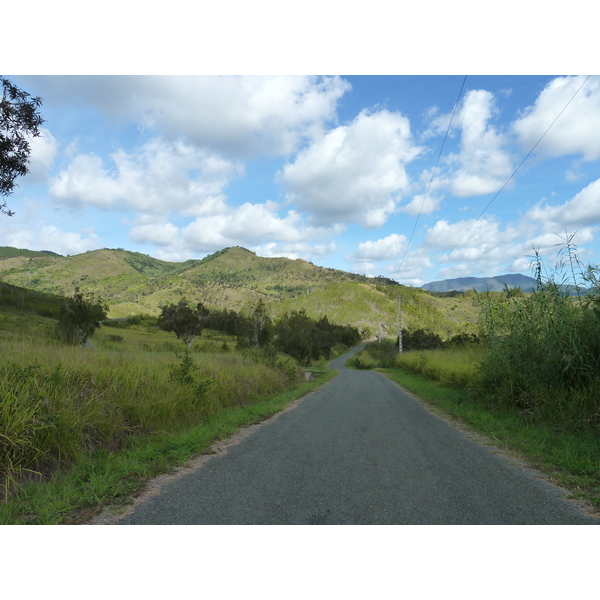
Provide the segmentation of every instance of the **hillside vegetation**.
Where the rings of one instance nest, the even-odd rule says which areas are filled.
[[[206,307],[233,310],[237,312],[249,311],[261,299],[266,303],[270,314],[276,317],[292,310],[304,309],[311,318],[318,319],[326,315],[332,323],[357,327],[366,338],[378,335],[394,335],[397,331],[397,297],[402,297],[403,326],[410,330],[422,328],[433,331],[445,338],[461,333],[476,333],[477,311],[474,294],[461,294],[455,297],[437,297],[420,289],[399,285],[383,278],[371,278],[316,266],[301,259],[262,258],[243,248],[235,247],[221,250],[203,259],[176,263],[162,261],[136,252],[103,249],[69,257],[11,249],[0,252],[0,280],[22,288],[63,296],[71,295],[76,286],[98,295],[109,305],[108,318],[120,318],[140,314],[158,316],[161,306],[185,298],[194,302],[201,301]]]

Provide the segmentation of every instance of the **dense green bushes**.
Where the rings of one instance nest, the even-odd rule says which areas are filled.
[[[238,348],[252,347],[257,348],[273,347],[277,351],[287,354],[303,364],[317,361],[321,358],[329,358],[336,345],[347,349],[359,343],[360,335],[355,327],[331,324],[326,315],[318,320],[310,318],[304,310],[293,310],[276,319],[271,318],[264,303],[260,301],[248,314],[237,313],[227,309],[211,311],[207,318],[206,327],[232,335],[236,335]]]
[[[99,328],[101,323],[107,317],[107,307],[101,299],[91,294],[86,294],[77,287],[72,298],[65,298],[59,314],[55,332],[58,339],[69,344],[85,344],[89,337]]]
[[[307,316],[305,312],[301,310],[288,312],[276,322],[274,329],[274,345],[276,349],[293,357],[301,363],[306,364],[317,361],[321,358],[328,359],[334,347],[338,345],[348,348],[357,344],[360,340],[360,336],[356,328],[331,324],[325,316],[317,321]]]
[[[516,407],[529,413],[541,415],[559,425],[600,428],[600,321],[597,271],[592,268],[585,274],[591,286],[586,295],[569,296],[563,287],[551,279],[544,281],[538,278],[538,291],[518,297],[482,295],[481,300],[482,311],[481,324],[484,335],[486,351],[482,359],[480,369],[483,390],[497,402]]]

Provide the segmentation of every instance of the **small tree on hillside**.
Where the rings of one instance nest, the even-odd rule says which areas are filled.
[[[163,307],[158,320],[158,324],[159,328],[165,331],[171,331],[190,348],[195,337],[199,335],[208,316],[209,312],[202,303],[198,303],[194,309],[186,299],[182,299],[176,304],[169,304]]]
[[[58,337],[67,343],[77,345],[84,345],[88,339],[100,326],[102,320],[106,319],[108,308],[102,300],[91,293],[85,294],[77,287],[72,298],[66,298],[64,305],[60,308],[59,319],[55,330]]]

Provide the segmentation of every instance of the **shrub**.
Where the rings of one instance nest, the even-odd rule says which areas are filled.
[[[101,323],[107,316],[107,307],[101,299],[91,294],[85,294],[77,287],[72,298],[66,298],[64,303],[61,308],[55,332],[58,338],[66,343],[78,345],[84,345],[89,337],[99,328]]]
[[[565,414],[572,412],[573,405],[579,405],[577,423],[583,420],[600,428],[600,397],[596,394],[600,386],[600,319],[596,310],[598,296],[593,285],[586,296],[577,291],[575,296],[569,296],[567,287],[556,282],[554,275],[544,281],[541,276],[541,262],[536,253],[535,265],[539,289],[529,295],[519,296],[485,294],[480,297],[481,311],[480,321],[486,349],[481,365],[482,390],[491,394],[495,401],[537,414],[553,415],[556,423],[566,424]],[[572,268],[576,263],[572,245],[567,245],[569,260],[565,263]],[[584,274],[593,280],[593,267]],[[578,281],[574,279],[573,288],[577,288]],[[552,402],[552,410],[547,409]]]
[[[439,335],[424,329],[418,329],[415,331],[408,331],[405,329],[402,330],[402,349],[408,351],[413,350],[436,349],[441,347],[443,342]]]
[[[168,304],[162,308],[158,321],[159,328],[165,331],[171,331],[190,348],[195,337],[200,335],[205,321],[208,315],[208,310],[204,307],[202,303],[197,303],[196,307],[192,309],[187,300],[182,299],[176,304]]]

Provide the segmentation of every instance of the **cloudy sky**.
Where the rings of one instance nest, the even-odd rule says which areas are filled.
[[[22,179],[8,203],[16,216],[0,219],[0,245],[75,254],[100,248],[126,248],[172,262],[201,257],[228,246],[241,245],[263,256],[301,257],[316,264],[371,275],[384,275],[410,285],[456,276],[487,276],[509,272],[531,274],[530,257],[536,247],[553,262],[561,236],[573,235],[582,261],[600,263],[600,76],[378,76],[65,76],[7,75],[16,85],[43,99],[44,135],[34,141],[29,175]]]

